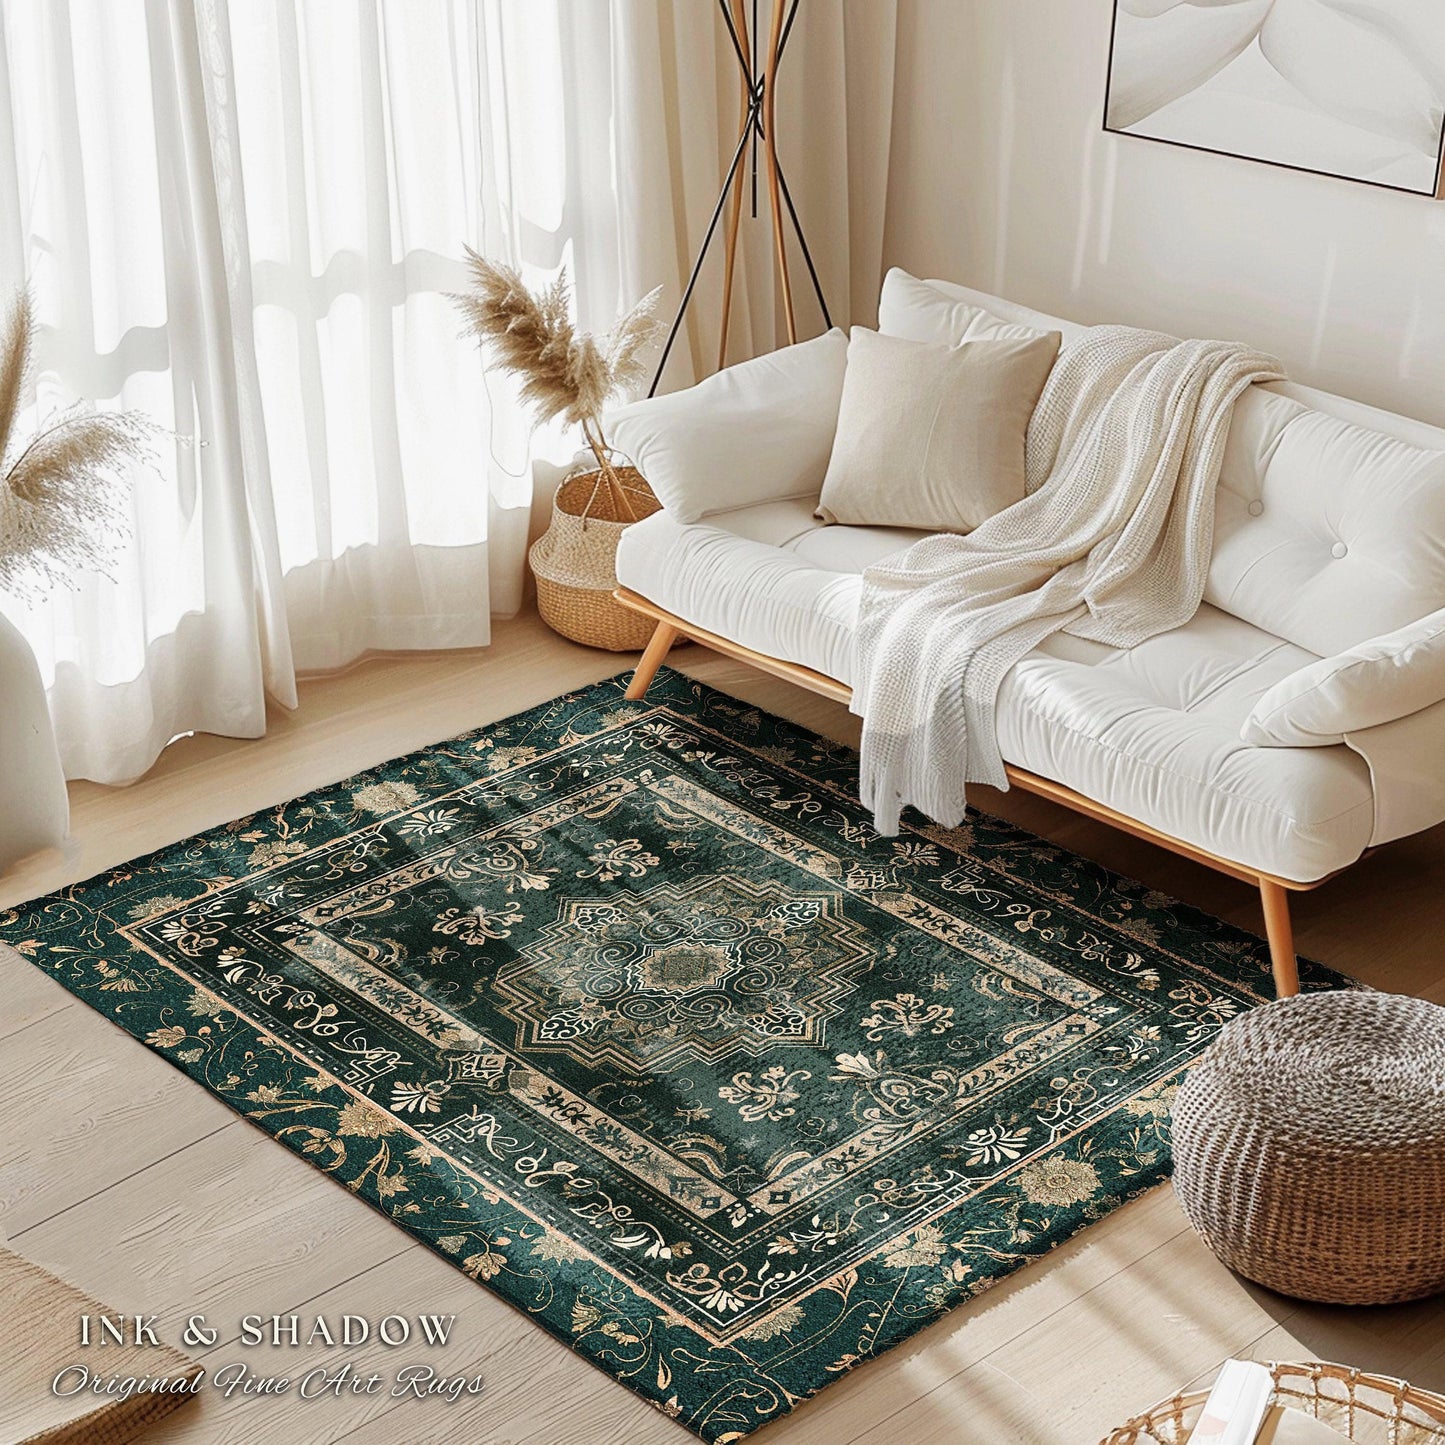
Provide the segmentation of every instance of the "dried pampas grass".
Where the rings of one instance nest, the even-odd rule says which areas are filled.
[[[10,439],[16,423],[27,378],[34,331],[34,315],[28,292],[23,292],[15,298],[0,340],[0,466],[10,450]]]
[[[149,459],[153,425],[139,413],[97,412],[80,405],[62,413],[19,448],[14,433],[29,371],[35,324],[30,294],[18,294],[0,340],[0,589],[25,600],[36,600],[57,585],[75,585],[81,571],[103,571],[128,531],[126,470]]]
[[[660,291],[653,292],[621,319],[600,343],[592,335],[577,332],[570,315],[570,293],[565,271],[550,285],[535,293],[527,288],[516,268],[489,260],[468,248],[466,254],[474,289],[452,298],[464,316],[465,330],[489,351],[492,364],[521,378],[521,398],[542,424],[560,418],[581,428],[605,475],[613,471],[600,421],[607,402],[633,392],[645,376],[645,354],[661,327],[654,314]]]

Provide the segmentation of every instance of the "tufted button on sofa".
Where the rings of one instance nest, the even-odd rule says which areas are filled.
[[[1026,657],[1008,674],[998,699],[997,734],[1012,780],[1261,886],[1278,988],[1286,994],[1296,987],[1286,890],[1316,885],[1377,845],[1445,820],[1445,687],[1420,683],[1400,717],[1365,708],[1356,727],[1348,715],[1302,745],[1282,746],[1270,732],[1272,701],[1328,658],[1346,657],[1325,679],[1325,689],[1355,676],[1348,652],[1445,609],[1445,432],[1290,382],[1252,387],[1236,406],[1218,487],[1214,548],[1203,604],[1189,623],[1125,651],[1059,634]],[[725,496],[699,521],[683,521],[666,509],[626,531],[616,556],[621,598],[657,619],[660,629],[633,686],[639,696],[672,640],[687,635],[836,697],[847,698],[853,671],[853,634],[865,568],[926,535],[900,528],[826,525],[813,515],[817,497],[790,495],[730,507]],[[879,330],[913,340],[952,343],[1034,329],[1077,335],[1080,326],[982,293],[893,271],[884,282]],[[1445,622],[1422,643],[1445,670]],[[1396,659],[1404,669],[1415,655],[1408,640]]]

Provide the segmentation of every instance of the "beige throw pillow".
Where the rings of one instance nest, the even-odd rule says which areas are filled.
[[[1057,331],[1029,338],[963,342],[955,347],[907,340],[855,327],[850,337],[838,425],[816,515],[828,522],[966,532],[1025,496],[1025,440],[1029,421],[1062,341]]]

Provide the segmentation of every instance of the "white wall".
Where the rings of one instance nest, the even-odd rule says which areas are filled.
[[[1083,321],[1125,321],[1175,332],[1243,339],[1280,356],[1295,379],[1445,425],[1445,203],[1101,131],[1112,0],[901,0],[885,260],[921,275],[946,277]]]

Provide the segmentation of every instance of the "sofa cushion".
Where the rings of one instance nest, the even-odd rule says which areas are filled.
[[[618,545],[617,574],[620,583],[683,618],[755,651],[801,664],[845,682],[851,680],[861,574],[866,567],[929,534],[901,529],[823,525],[814,517],[811,502],[796,499],[733,512],[698,525],[682,525],[663,511],[625,531]]]
[[[1367,766],[1343,745],[1290,751],[1249,747],[1239,736],[1244,719],[1267,688],[1314,660],[1313,654],[1207,605],[1184,627],[1122,652],[1060,634],[1023,660],[1005,679],[998,704],[998,736],[1005,760],[1053,779],[1140,821],[1235,862],[1301,881],[1313,881],[1355,860],[1370,842],[1374,805]],[[625,532],[616,557],[620,582],[688,621],[756,650],[851,683],[854,632],[863,569],[924,535],[900,529],[819,526],[804,499],[734,512],[691,527],[662,512]]]
[[[1205,600],[1322,655],[1332,655],[1445,607],[1445,450],[1427,450],[1256,386],[1236,406],[1218,489],[1215,542]]]
[[[1276,683],[1255,703],[1240,732],[1244,740],[1258,746],[1319,746],[1345,741],[1346,735],[1387,723],[1445,701],[1445,608],[1428,617],[1307,666]]]
[[[867,525],[894,525],[938,531],[966,532],[1026,496],[1025,441],[1031,416],[1060,346],[1057,332],[1032,337],[965,341],[956,345],[921,343],[856,327],[852,330],[837,431],[817,511],[825,521]]]
[[[954,346],[964,341],[984,339],[1034,339],[1055,330],[1062,333],[1065,343],[1084,329],[1080,324],[1051,318],[1005,302],[994,306],[996,299],[947,282],[917,279],[899,268],[892,268],[885,276],[879,304],[879,332],[899,338]]]
[[[1216,856],[1297,881],[1315,881],[1355,861],[1369,844],[1374,824],[1374,798],[1367,764],[1347,747],[1277,750],[1250,747],[1239,736],[1240,722],[1263,690],[1300,660],[1300,650],[1206,604],[1186,626],[1151,639],[1132,650],[1086,653],[1077,641],[1060,635],[1021,661],[1005,679],[998,705],[998,737],[1004,757]]]
[[[708,514],[793,496],[818,498],[835,436],[848,349],[847,334],[836,328],[819,337],[731,366],[688,389],[624,406],[609,414],[606,431],[613,445],[628,457],[645,477],[666,509],[680,521],[693,522]]]

